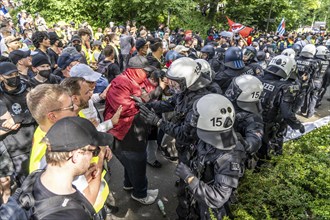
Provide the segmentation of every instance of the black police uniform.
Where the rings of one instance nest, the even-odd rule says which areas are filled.
[[[301,89],[299,96],[300,103],[297,103],[297,106],[298,110],[301,106],[301,112],[303,113],[307,113],[307,117],[311,117],[314,114],[317,97],[316,93],[319,91],[322,85],[318,82],[314,83],[314,78],[319,70],[319,64],[316,60],[308,58],[302,57],[298,57],[296,60],[298,73],[298,77],[300,80],[302,88]],[[307,79],[304,80],[302,76],[307,75]]]
[[[229,207],[233,190],[237,188],[240,176],[242,178],[244,171],[244,167],[245,153],[242,144],[238,141],[236,141],[236,147],[227,151],[218,149],[200,140],[196,147],[196,155],[192,160],[190,167],[195,176],[188,186],[189,192],[189,213],[185,219],[199,219],[203,220],[210,219],[220,219],[227,215],[231,215]]]
[[[259,77],[263,76],[264,73],[262,72],[264,72],[262,67],[256,62],[250,62],[247,66],[251,68],[252,69],[254,73],[253,75],[257,77]]]
[[[268,153],[270,149],[274,150],[276,154],[282,154],[282,149],[284,136],[286,132],[287,124],[293,129],[298,129],[303,132],[304,127],[298,119],[296,118],[294,109],[295,105],[296,97],[300,89],[299,85],[296,84],[294,80],[289,80],[283,81],[281,77],[271,74],[265,71],[265,75],[262,79],[264,88],[263,95],[261,99],[261,102],[263,110],[262,114],[264,123],[264,129],[263,144],[259,151],[259,155],[262,158],[268,157]]]
[[[330,64],[329,60],[326,59],[316,58],[320,65],[319,71],[314,77],[314,83],[318,85],[320,83],[321,83],[321,87],[318,92],[317,90],[316,92],[317,100],[316,107],[318,107],[326,91],[326,89],[330,84]]]
[[[216,73],[214,80],[220,87],[225,92],[232,81],[232,79],[238,76],[246,74],[254,75],[254,74],[253,70],[249,67],[245,66],[244,68],[240,69],[235,69],[227,68],[223,71]]]

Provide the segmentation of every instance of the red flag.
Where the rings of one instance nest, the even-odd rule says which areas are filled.
[[[231,20],[226,16],[226,17],[228,21],[228,23],[230,27],[229,31],[236,32],[240,33],[243,37],[248,37],[250,33],[253,29],[254,28],[247,27],[239,23],[235,23],[235,22]]]

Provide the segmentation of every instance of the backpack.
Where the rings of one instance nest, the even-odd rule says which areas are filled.
[[[66,196],[60,195],[38,201],[35,201],[34,197],[32,192],[35,181],[39,178],[43,171],[44,170],[37,170],[28,176],[24,181],[21,187],[17,189],[13,195],[11,196],[6,204],[2,204],[0,208],[0,216],[1,220],[21,220],[42,219],[49,215],[53,214],[61,210],[68,210],[73,209],[80,208],[83,206],[79,203],[80,201],[70,200],[70,202],[63,206],[63,199],[70,198],[70,196]],[[89,211],[87,207],[84,206],[86,213],[93,219],[94,214]],[[34,208],[36,204],[39,208]]]
[[[111,62],[104,62],[104,60],[103,60],[99,62],[98,65],[97,69],[96,71],[100,73],[104,76],[108,77],[108,72],[109,66],[113,63]]]
[[[279,50],[282,52],[285,48],[285,42],[284,41],[280,41],[279,46]]]

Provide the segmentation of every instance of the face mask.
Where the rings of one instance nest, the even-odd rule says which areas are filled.
[[[17,88],[20,84],[20,77],[18,76],[14,77],[11,78],[7,79],[6,80],[6,84],[10,87]]]
[[[80,45],[74,45],[74,46],[78,52],[81,52],[82,48],[82,46]]]
[[[32,34],[28,34],[27,36],[30,40],[32,38]]]
[[[51,73],[51,71],[49,70],[43,70],[38,72],[40,76],[41,76],[45,78],[49,78],[49,77]]]

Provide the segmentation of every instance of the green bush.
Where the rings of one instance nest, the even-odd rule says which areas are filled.
[[[258,173],[254,173],[248,169],[243,178],[237,191],[238,203],[232,206],[235,217],[235,219],[330,219],[330,123],[304,136],[297,140],[290,141],[285,144],[283,155],[275,157]]]

